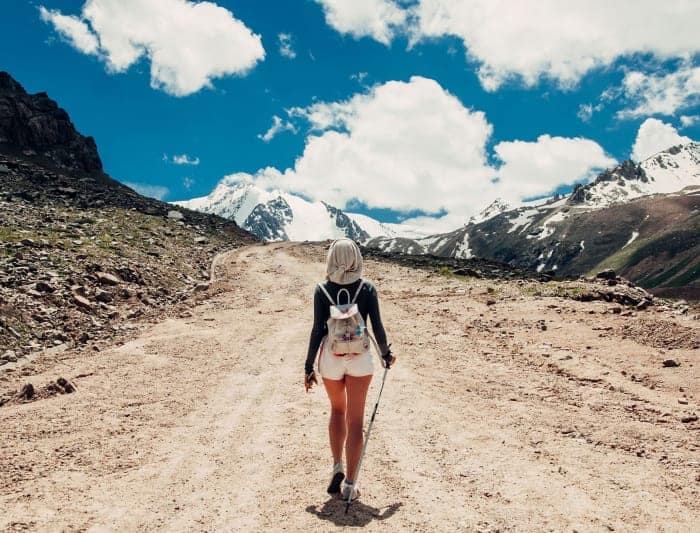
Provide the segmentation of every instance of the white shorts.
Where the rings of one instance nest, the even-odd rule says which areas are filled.
[[[329,350],[322,349],[319,358],[319,372],[323,378],[334,380],[340,380],[346,375],[356,377],[371,375],[374,373],[374,362],[372,352],[368,351],[363,354],[342,356],[337,356],[329,352]]]

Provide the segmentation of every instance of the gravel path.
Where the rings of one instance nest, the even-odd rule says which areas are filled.
[[[37,385],[65,375],[76,384],[78,392],[0,408],[0,530],[83,531],[326,531],[364,525],[369,531],[692,531],[700,522],[700,422],[680,420],[700,411],[700,354],[691,348],[668,351],[646,345],[643,333],[633,340],[616,334],[628,320],[658,328],[682,326],[689,335],[698,335],[700,325],[689,318],[647,313],[645,319],[603,313],[610,304],[533,296],[527,283],[458,279],[368,260],[365,274],[377,284],[386,328],[399,360],[389,376],[362,472],[363,497],[344,516],[342,503],[324,493],[330,466],[326,428],[328,405],[322,388],[303,393],[303,365],[310,326],[312,285],[322,278],[324,250],[318,245],[277,244],[243,248],[218,259],[213,267],[212,297],[182,317],[160,322],[132,341],[86,357],[64,352],[43,363],[43,373],[31,378]],[[681,361],[679,368],[664,368],[661,361],[671,356]],[[23,382],[19,376],[4,385],[18,388]],[[379,379],[375,379],[368,404],[373,403]]]

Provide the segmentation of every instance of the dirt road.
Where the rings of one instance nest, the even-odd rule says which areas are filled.
[[[377,283],[387,331],[400,359],[388,379],[362,475],[363,496],[345,516],[342,504],[324,492],[331,466],[326,437],[327,400],[322,389],[303,393],[303,364],[311,321],[310,300],[314,283],[322,277],[324,252],[320,246],[282,244],[244,248],[216,262],[212,298],[192,309],[189,316],[164,320],[131,342],[87,357],[63,353],[48,358],[32,381],[39,384],[61,375],[74,379],[78,393],[0,408],[0,530],[83,531],[326,531],[362,526],[371,531],[697,531],[700,523],[700,422],[680,420],[700,410],[700,354],[683,344],[671,351],[658,348],[660,329],[682,339],[698,338],[699,322],[655,313],[631,317],[602,313],[611,305],[533,296],[531,284],[463,280],[368,260],[365,275]],[[679,368],[663,368],[661,362],[670,356],[682,361]],[[24,378],[9,376],[1,387],[19,387]],[[636,339],[623,334],[633,320]]]

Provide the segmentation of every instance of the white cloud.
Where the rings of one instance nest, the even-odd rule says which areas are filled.
[[[278,33],[278,41],[279,51],[280,55],[289,59],[295,59],[297,54],[293,47],[292,35],[288,33]]]
[[[594,106],[591,104],[581,104],[577,113],[577,117],[584,122],[590,122],[591,119],[594,113]]]
[[[357,82],[360,86],[366,87],[365,80],[366,80],[368,76],[368,72],[367,72],[362,71],[355,74],[350,74],[350,79]]]
[[[173,155],[172,160],[173,164],[178,165],[198,166],[200,163],[199,157],[191,157],[186,154],[179,155]]]
[[[170,192],[167,187],[148,184],[143,183],[129,182],[123,183],[134,190],[141,195],[159,200],[163,200]]]
[[[585,123],[589,123],[595,113],[599,112],[603,109],[604,105],[601,101],[598,104],[594,105],[591,103],[585,104],[581,104],[577,113],[578,118]]]
[[[621,90],[626,99],[633,102],[633,106],[622,110],[617,113],[618,118],[634,118],[658,114],[667,115],[674,115],[677,111],[697,105],[700,101],[700,67],[696,67],[686,64],[673,72],[656,75],[650,75],[637,71],[628,72],[623,81]]]
[[[45,22],[52,24],[58,33],[67,40],[70,45],[80,52],[91,55],[97,55],[99,48],[99,43],[97,38],[84,21],[77,17],[64,15],[56,10],[49,10],[42,6],[39,9],[41,19]]]
[[[257,137],[267,143],[268,143],[278,134],[284,131],[289,131],[293,133],[297,133],[297,128],[291,122],[287,121],[283,121],[279,116],[275,115],[273,118],[273,123],[271,127],[263,134],[258,134]]]
[[[535,142],[518,141],[499,143],[496,150],[503,163],[499,170],[489,164],[485,148],[493,131],[483,112],[468,108],[433,80],[414,76],[409,82],[390,81],[342,102],[318,103],[308,107],[289,110],[291,116],[308,121],[310,131],[303,154],[295,161],[294,167],[283,171],[268,167],[249,177],[262,187],[298,193],[315,200],[323,200],[341,208],[360,202],[371,208],[387,208],[407,213],[417,210],[441,216],[437,218],[418,218],[405,221],[406,225],[420,224],[442,229],[459,226],[497,195],[516,203],[527,197],[546,194],[558,186],[583,179],[595,168],[614,163],[597,144],[589,140],[542,136]]]
[[[496,90],[507,80],[515,78],[529,85],[535,84],[544,76],[554,79],[565,88],[575,85],[584,74],[594,68],[611,65],[617,58],[638,53],[647,53],[661,59],[683,57],[700,52],[700,40],[697,36],[700,17],[700,3],[683,0],[614,0],[590,0],[583,2],[563,2],[559,0],[540,0],[533,2],[518,0],[419,0],[406,20],[413,21],[405,31],[411,34],[412,42],[454,34],[463,41],[469,58],[479,63],[478,74],[484,89]],[[371,34],[369,24],[365,22],[366,34]],[[385,34],[379,42],[388,42]]]
[[[700,115],[692,115],[688,116],[683,114],[680,118],[681,125],[684,127],[689,127],[695,124],[700,123]]]
[[[392,81],[373,88],[369,93],[357,95],[345,102],[313,105],[304,112],[313,130],[322,133],[309,136],[303,155],[297,159],[294,169],[282,173],[268,168],[258,176],[260,183],[297,192],[315,199],[323,199],[332,204],[342,206],[355,199],[371,207],[385,207],[405,211],[417,208],[433,213],[471,205],[473,194],[493,173],[486,163],[485,144],[492,130],[482,112],[467,110],[459,100],[447,92],[436,81],[414,76],[409,82]],[[304,109],[290,110],[300,116]]]
[[[315,0],[323,6],[326,22],[340,33],[349,34],[356,38],[368,36],[386,45],[390,44],[397,28],[401,27],[406,22],[407,13],[395,0]]]
[[[189,177],[185,177],[182,181],[183,186],[186,190],[190,190],[193,185],[195,184],[195,180],[193,178]]]
[[[544,77],[555,80],[564,88],[572,88],[590,69],[611,66],[617,59],[638,54],[648,54],[658,59],[688,58],[700,52],[700,41],[697,37],[697,24],[700,19],[700,3],[686,0],[614,0],[590,0],[583,2],[563,2],[559,0],[540,0],[533,2],[518,0],[354,0],[315,0],[324,7],[327,23],[341,33],[350,34],[357,38],[367,35],[388,46],[396,35],[408,35],[412,45],[423,40],[451,35],[463,40],[468,58],[478,63],[478,75],[485,90],[496,91],[505,81],[516,80],[530,87]]]
[[[229,11],[211,2],[194,2],[182,0],[86,0],[80,17],[63,15],[59,12],[40,8],[41,16],[50,23],[80,51],[99,55],[106,63],[110,72],[123,72],[145,55],[150,61],[151,86],[175,96],[185,96],[211,86],[211,79],[231,75],[243,75],[266,56],[259,35],[255,34]],[[99,50],[92,46],[99,42]]]
[[[649,118],[641,124],[633,147],[631,156],[633,160],[640,162],[669,147],[690,142],[692,139],[679,135],[676,129],[671,125],[654,118]]]
[[[409,234],[428,235],[432,235],[450,232],[464,225],[468,218],[462,213],[453,212],[440,216],[433,217],[429,216],[420,216],[404,219],[399,224],[401,230]]]
[[[592,140],[581,138],[552,137],[548,135],[541,135],[535,142],[517,141],[501,142],[494,147],[495,154],[503,163],[498,172],[500,180],[496,187],[501,190],[497,195],[511,201],[549,193],[559,186],[572,184],[576,182],[586,182],[601,170],[615,164],[615,160],[606,155],[602,147]]]

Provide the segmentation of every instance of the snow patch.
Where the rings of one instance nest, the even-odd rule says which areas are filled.
[[[469,233],[465,231],[465,234],[462,240],[456,245],[454,256],[457,258],[465,259],[469,259],[473,257],[473,254],[469,246]]]
[[[548,218],[542,225],[543,230],[538,237],[539,241],[550,236],[555,232],[555,228],[550,225],[553,223],[561,222],[567,218],[568,218],[568,214],[563,211],[558,211],[553,215]]]
[[[623,249],[633,242],[639,236],[639,232],[637,231],[633,231],[631,236],[630,238],[624,246],[622,247]]]
[[[518,216],[514,219],[510,219],[511,226],[508,230],[508,233],[512,233],[522,227],[523,229],[527,227],[531,223],[531,219],[539,213],[539,209],[525,209],[524,211],[518,212]]]

